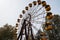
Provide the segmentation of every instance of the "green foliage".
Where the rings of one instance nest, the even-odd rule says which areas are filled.
[[[0,28],[0,40],[13,40],[14,34],[13,36],[14,32],[13,34],[13,29],[14,27],[10,25],[7,24],[5,25],[4,26]]]
[[[60,28],[60,16],[58,15],[54,15],[52,19],[50,21],[54,23],[52,25],[54,28],[55,29],[48,31],[45,32],[48,34],[50,40],[60,40],[60,30],[59,32]],[[52,33],[51,34],[51,32],[52,32]]]
[[[49,39],[49,40],[60,40],[60,16],[59,15],[54,15],[54,17],[50,21],[54,23],[52,25],[53,25],[53,27],[55,27],[55,29],[49,31],[44,30],[45,24],[43,24],[43,29]],[[39,29],[36,35],[37,40],[39,40],[39,38],[41,38],[40,33],[42,32]],[[45,19],[47,21],[47,19]],[[51,33],[51,32],[53,32]],[[53,34],[52,33],[53,33]]]
[[[40,40],[41,38],[40,32],[41,33],[43,32],[39,29],[35,37],[36,37],[36,40]]]

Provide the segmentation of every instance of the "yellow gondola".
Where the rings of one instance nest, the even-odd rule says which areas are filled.
[[[18,27],[18,23],[16,23],[16,27]]]
[[[46,5],[45,7],[46,11],[50,11],[51,10],[50,5]]]
[[[42,5],[43,7],[46,6],[46,1],[42,1]]]
[[[48,27],[48,30],[52,30],[53,28],[50,24]]]
[[[41,0],[37,0],[39,6],[41,4]]]
[[[53,17],[52,13],[50,12],[48,12],[46,16],[47,19],[52,19]]]
[[[44,36],[47,35],[43,32],[39,34],[42,36]]]
[[[22,15],[20,13],[20,18],[22,18]]]
[[[25,14],[25,10],[22,10],[22,13]]]
[[[45,30],[48,30],[46,31],[51,30],[54,28],[50,25],[49,24],[46,28],[45,26]]]
[[[26,5],[25,10],[28,10],[28,6],[27,7]]]
[[[17,19],[17,22],[20,22],[20,19]]]
[[[41,40],[47,40],[47,38],[46,37],[42,37]]]
[[[36,5],[38,3],[35,1],[33,1],[33,4]]]
[[[30,2],[29,7],[32,7],[32,3],[31,4]]]

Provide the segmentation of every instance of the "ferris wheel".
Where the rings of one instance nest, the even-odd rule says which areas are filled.
[[[30,35],[32,40],[36,40],[34,39],[34,36],[39,29],[43,32],[44,32],[44,28],[43,28],[42,24],[45,24],[46,22],[49,23],[50,22],[45,20],[46,17],[47,19],[51,19],[52,17],[51,15],[52,15],[50,11],[51,9],[50,5],[47,4],[46,1],[41,1],[41,0],[33,1],[32,3],[29,3],[29,5],[25,7],[25,9],[24,10],[22,10],[22,13],[19,15],[19,18],[17,19],[17,23],[16,23],[16,30],[17,30],[16,33],[17,34],[17,40],[28,40]],[[46,30],[49,30],[52,29],[52,27],[49,27],[49,28],[45,28]],[[44,33],[43,34],[44,34]]]

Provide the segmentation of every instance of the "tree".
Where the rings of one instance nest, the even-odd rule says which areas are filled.
[[[43,31],[40,30],[40,28],[36,34],[36,36],[35,36],[37,40],[40,40],[41,39],[41,35],[39,34]]]
[[[14,31],[13,33],[14,29],[13,31],[14,27],[12,26],[7,24],[5,25],[4,26],[0,28],[0,40],[15,40],[13,39],[14,35]]]
[[[45,31],[48,35],[50,40],[60,40],[60,30],[59,32],[60,28],[60,16],[58,15],[54,15],[52,19],[49,21],[53,23],[51,24],[53,28],[52,30],[46,31]],[[51,32],[52,32],[52,33],[51,34]]]

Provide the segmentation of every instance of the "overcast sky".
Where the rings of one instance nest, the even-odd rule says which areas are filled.
[[[18,17],[21,12],[25,7],[26,6],[31,2],[34,0],[0,0],[0,26],[1,26],[7,23],[11,25],[15,25],[16,23],[16,21]],[[47,1],[48,4],[51,5],[51,9],[52,13],[57,14],[59,14],[60,12],[60,0],[44,0]]]

